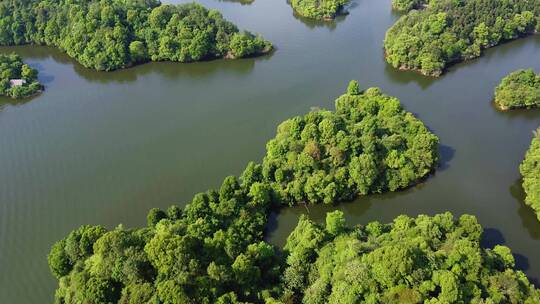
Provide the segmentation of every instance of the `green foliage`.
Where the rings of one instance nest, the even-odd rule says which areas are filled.
[[[218,303],[263,302],[264,294],[274,294],[279,278],[281,266],[280,260],[272,246],[263,242],[263,231],[267,221],[268,208],[270,203],[268,186],[259,182],[240,184],[236,177],[230,176],[225,179],[219,191],[211,190],[196,195],[183,211],[173,205],[166,213],[156,208],[149,211],[147,228],[128,230],[120,227],[107,232],[101,227],[98,234],[92,232],[95,228],[84,226],[73,232],[65,239],[54,245],[49,256],[50,269],[59,279],[60,283],[56,293],[56,303],[70,304],[80,303]]]
[[[261,52],[265,52],[271,49],[272,45],[268,41],[264,40],[261,36],[255,36],[248,32],[241,33],[236,33],[232,36],[229,47],[230,48],[230,52],[229,56],[236,58],[244,57]]]
[[[359,194],[363,195],[388,191],[395,191],[412,185],[435,169],[438,163],[438,138],[427,129],[422,122],[409,113],[403,110],[398,99],[382,94],[377,88],[371,88],[358,95],[346,94],[336,99],[336,112],[321,110],[287,120],[278,127],[276,137],[267,143],[267,152],[262,165],[263,181],[271,184],[276,200],[289,205],[301,202],[317,203],[321,202],[329,204],[354,198]],[[355,94],[359,91],[353,81],[351,92]]]
[[[333,235],[337,235],[343,231],[346,225],[346,222],[343,211],[335,210],[337,211],[327,213],[326,220],[326,226],[325,228],[327,232]]]
[[[38,71],[23,63],[21,57],[16,54],[0,54],[0,95],[7,96],[13,98],[20,98],[27,97],[36,93],[42,89],[42,85],[37,81]],[[22,80],[26,83],[20,86],[13,86],[10,84],[10,80]]]
[[[354,80],[351,80],[347,88],[347,94],[352,95],[360,95],[360,89],[358,81]]]
[[[387,60],[393,67],[406,70],[416,70],[426,75],[439,76],[448,65],[452,63],[475,58],[481,55],[482,50],[519,37],[533,33],[537,30],[540,13],[540,3],[536,1],[521,0],[511,1],[489,0],[438,0],[430,2],[426,9],[418,11],[414,10],[402,17],[388,30],[384,43]],[[394,1],[406,10],[420,1]]]
[[[528,108],[540,106],[540,75],[538,75],[531,69],[526,70],[519,70],[514,72],[503,78],[501,82],[497,87],[495,91],[495,102],[498,107],[504,110],[519,108]]]
[[[332,233],[303,216],[289,238],[285,247],[288,251],[287,266],[283,280],[284,291],[281,298],[284,303],[466,303],[539,303],[540,292],[528,281],[523,272],[514,269],[514,260],[509,248],[497,245],[493,250],[479,247],[482,229],[474,216],[465,215],[456,220],[449,212],[432,217],[421,215],[416,218],[401,215],[390,224],[375,223],[381,230],[374,235],[371,224],[353,229],[344,227],[340,233]]]
[[[158,222],[163,219],[167,218],[167,214],[165,212],[158,208],[151,208],[147,216],[147,223],[148,227],[155,227]]]
[[[403,12],[407,12],[413,9],[419,9],[429,4],[429,3],[434,0],[392,0],[392,6],[395,10]]]
[[[290,0],[290,3],[293,8],[295,12],[304,17],[315,19],[323,20],[327,20],[332,19],[343,10],[343,6],[347,4],[351,0]]]
[[[139,62],[152,61],[167,61],[190,62],[213,58],[253,56],[271,50],[271,44],[260,37],[249,34],[241,34],[242,52],[230,45],[233,38],[238,41],[238,28],[233,24],[223,19],[222,15],[216,10],[209,10],[198,4],[165,5],[153,0],[142,1],[136,0],[94,0],[86,1],[38,0],[20,1],[10,0],[0,2],[0,45],[14,45],[33,44],[54,46],[59,48],[88,68],[107,71],[127,67]],[[232,52],[235,56],[228,56]]]
[[[540,220],[540,130],[537,130],[523,161],[520,166],[520,171],[523,178],[523,187],[526,193],[525,203],[533,209],[537,216],[538,220]]]
[[[73,231],[65,238],[55,243],[52,248],[48,256],[48,262],[52,273],[58,278],[67,275],[75,265],[93,254],[93,244],[106,232],[105,228],[98,226],[81,226],[81,227]]]

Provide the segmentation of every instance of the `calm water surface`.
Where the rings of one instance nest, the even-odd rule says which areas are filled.
[[[262,58],[189,64],[153,63],[111,73],[88,71],[55,49],[36,47],[4,48],[0,52],[17,51],[33,66],[38,68],[47,90],[38,97],[16,103],[2,98],[0,104],[0,303],[52,303],[56,282],[48,271],[46,256],[52,243],[82,224],[101,224],[111,228],[121,222],[128,227],[144,225],[147,211],[156,206],[165,208],[172,203],[183,205],[197,192],[218,186],[226,175],[239,174],[250,160],[259,161],[264,154],[265,141],[273,137],[277,124],[292,116],[305,113],[315,106],[333,109],[333,100],[344,91],[349,79],[358,79],[363,87],[379,86],[387,93],[399,97],[407,110],[416,114],[441,138],[443,161],[441,169],[422,185],[399,193],[373,196],[337,206],[296,207],[283,210],[272,218],[269,240],[281,245],[301,214],[308,213],[316,220],[323,220],[325,212],[337,208],[342,209],[351,223],[365,223],[372,220],[389,221],[402,212],[414,216],[420,213],[432,214],[449,210],[457,215],[468,213],[476,215],[487,230],[485,244],[505,243],[515,251],[519,265],[533,279],[540,278],[540,225],[532,211],[523,204],[518,167],[530,142],[533,130],[540,125],[540,110],[499,113],[490,104],[494,87],[504,75],[518,68],[534,67],[540,72],[540,36],[519,40],[490,50],[479,60],[455,66],[442,78],[434,80],[389,68],[383,60],[382,43],[385,32],[398,17],[390,11],[390,0],[354,0],[349,15],[329,24],[307,22],[294,16],[286,1],[257,0],[251,5],[225,1],[203,0],[204,5],[221,10],[225,17],[245,28],[262,34],[277,46],[276,53]]]

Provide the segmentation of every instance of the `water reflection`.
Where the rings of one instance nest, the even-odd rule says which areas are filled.
[[[521,120],[524,119],[530,121],[537,121],[540,116],[540,108],[522,109],[515,109],[504,111],[499,110],[495,104],[493,103],[495,102],[490,102],[491,106],[493,110],[494,111],[498,112],[500,116],[504,116],[508,121],[519,119]],[[540,122],[539,125],[540,127]]]
[[[17,106],[22,105],[30,101],[36,97],[40,95],[39,94],[30,97],[15,99],[8,97],[4,96],[0,96],[0,112],[5,108],[8,106]]]
[[[540,240],[540,222],[537,218],[535,212],[529,206],[525,204],[525,199],[526,195],[522,186],[522,179],[520,178],[515,181],[510,187],[509,190],[512,197],[516,200],[519,205],[518,213],[520,218],[522,222],[522,226],[527,230],[531,238],[535,240]]]
[[[328,28],[330,31],[334,31],[339,23],[343,22],[349,14],[351,10],[355,9],[359,4],[353,1],[349,4],[345,6],[342,10],[334,19],[330,20],[319,20],[305,17],[298,14],[295,10],[291,8],[293,13],[292,14],[295,19],[301,22],[311,29],[320,28]],[[289,1],[286,2],[290,5]]]
[[[348,14],[348,13],[341,14],[337,16],[332,20],[318,20],[301,16],[293,10],[293,15],[295,19],[301,22],[311,29],[320,28],[327,28],[331,31],[334,31],[339,23],[343,22]]]
[[[385,75],[395,83],[402,84],[406,85],[410,83],[414,83],[418,85],[422,90],[428,89],[433,83],[437,81],[437,78],[425,76],[415,71],[411,71],[407,70],[407,71],[397,69],[393,67],[387,62],[385,65]]]
[[[151,62],[124,69],[117,70],[109,72],[98,71],[86,68],[65,53],[53,47],[35,46],[18,46],[14,47],[1,47],[0,52],[5,53],[15,52],[22,56],[25,60],[44,60],[51,59],[59,63],[72,65],[77,75],[91,82],[104,83],[127,83],[136,81],[139,77],[151,74],[158,74],[168,79],[176,79],[179,77],[187,77],[195,79],[202,79],[218,72],[230,72],[241,75],[250,73],[253,69],[256,62],[269,60],[275,52],[275,50],[265,55],[261,56],[231,60],[223,59],[219,59],[190,63],[168,62]],[[30,64],[40,72],[39,79],[44,84],[50,83],[54,80],[54,76],[46,72],[42,64]]]

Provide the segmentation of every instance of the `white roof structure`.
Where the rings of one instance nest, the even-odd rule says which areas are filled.
[[[22,79],[11,79],[10,82],[10,86],[12,87],[16,87],[21,86],[25,84],[26,84],[26,80]]]

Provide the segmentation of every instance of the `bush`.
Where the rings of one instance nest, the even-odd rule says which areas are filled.
[[[501,82],[497,87],[495,91],[495,102],[498,107],[504,110],[519,108],[528,108],[540,106],[540,76],[536,74],[531,68],[526,70],[519,70],[514,72],[503,78]]]
[[[350,0],[291,0],[290,2],[295,12],[304,17],[315,19],[324,20],[333,19],[343,8]]]

